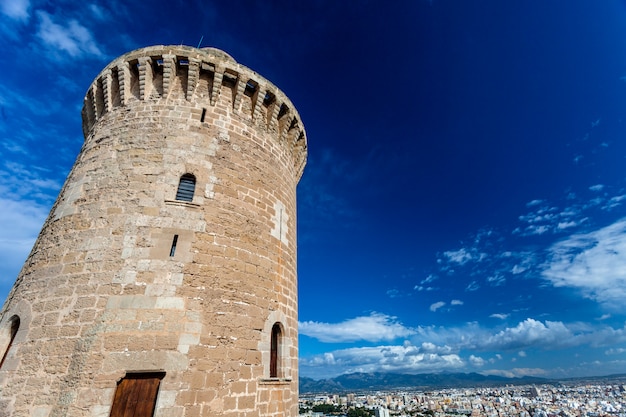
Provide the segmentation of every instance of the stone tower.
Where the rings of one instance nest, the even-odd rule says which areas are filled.
[[[172,417],[185,416],[298,416],[296,229],[296,186],[302,174],[307,154],[306,136],[300,117],[289,99],[269,81],[218,49],[177,46],[152,46],[128,53],[111,62],[94,80],[85,97],[82,114],[85,143],[0,314],[0,416],[152,416]]]

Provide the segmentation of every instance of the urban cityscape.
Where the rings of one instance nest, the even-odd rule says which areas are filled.
[[[622,417],[626,416],[626,375],[592,379],[577,379],[541,384],[519,385],[506,385],[497,387],[453,388],[430,390],[426,389],[414,390],[410,389],[351,393],[301,393],[299,404],[300,414],[309,417],[320,417],[330,415],[344,415],[350,417],[370,416],[381,417],[399,416],[432,417],[462,416],[481,417],[506,417],[510,416],[529,417],[590,417],[611,416]]]

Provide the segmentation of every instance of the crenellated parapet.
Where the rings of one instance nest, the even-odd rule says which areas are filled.
[[[296,171],[301,173],[306,162],[307,142],[305,130],[299,115],[291,101],[273,84],[252,70],[238,63],[228,54],[216,48],[196,48],[185,46],[151,46],[130,52],[111,62],[94,80],[85,95],[82,113],[84,135],[86,139],[93,131],[95,125],[110,113],[122,110],[135,104],[148,103],[165,105],[182,101],[189,103],[198,111],[189,114],[190,122],[204,122],[204,113],[209,106],[227,103],[232,114],[249,124],[292,146]]]

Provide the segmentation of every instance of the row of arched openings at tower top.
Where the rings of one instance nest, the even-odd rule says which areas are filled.
[[[191,65],[188,57],[176,56],[174,59],[157,55],[144,59],[135,59],[116,65],[100,75],[94,82],[87,95],[83,115],[89,128],[108,111],[122,106],[130,99],[141,100],[164,97],[172,92],[180,94],[190,100],[195,91],[199,98],[210,97],[210,101],[213,106],[219,95],[226,95],[235,107],[264,121],[267,126],[275,122],[279,132],[288,131],[300,124],[298,118],[291,110],[289,104],[277,96],[277,92],[272,86],[264,86],[259,80],[251,79],[249,74],[230,68],[220,69],[216,63],[207,62]],[[297,128],[297,140],[302,139],[304,135],[303,129]]]
[[[1,370],[13,344],[15,338],[19,329],[20,323],[20,319],[16,314],[9,319],[8,324],[1,332],[0,337],[0,352],[2,352],[2,357],[0,361],[0,370]]]

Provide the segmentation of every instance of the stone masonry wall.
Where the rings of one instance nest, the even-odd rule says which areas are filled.
[[[0,372],[0,415],[29,416],[108,416],[118,380],[130,373],[163,371],[155,416],[169,417],[209,415],[238,417],[291,416],[298,415],[296,229],[296,186],[306,161],[306,137],[296,109],[276,87],[220,50],[157,46],[131,52],[110,63],[94,81],[86,97],[83,112],[84,146],[0,314],[0,355],[12,317],[19,316],[20,326]],[[270,335],[275,322],[281,325],[278,376],[270,377]],[[182,174],[192,174],[197,178],[192,202],[175,200],[176,190]],[[178,235],[175,251],[170,257],[174,235]]]

